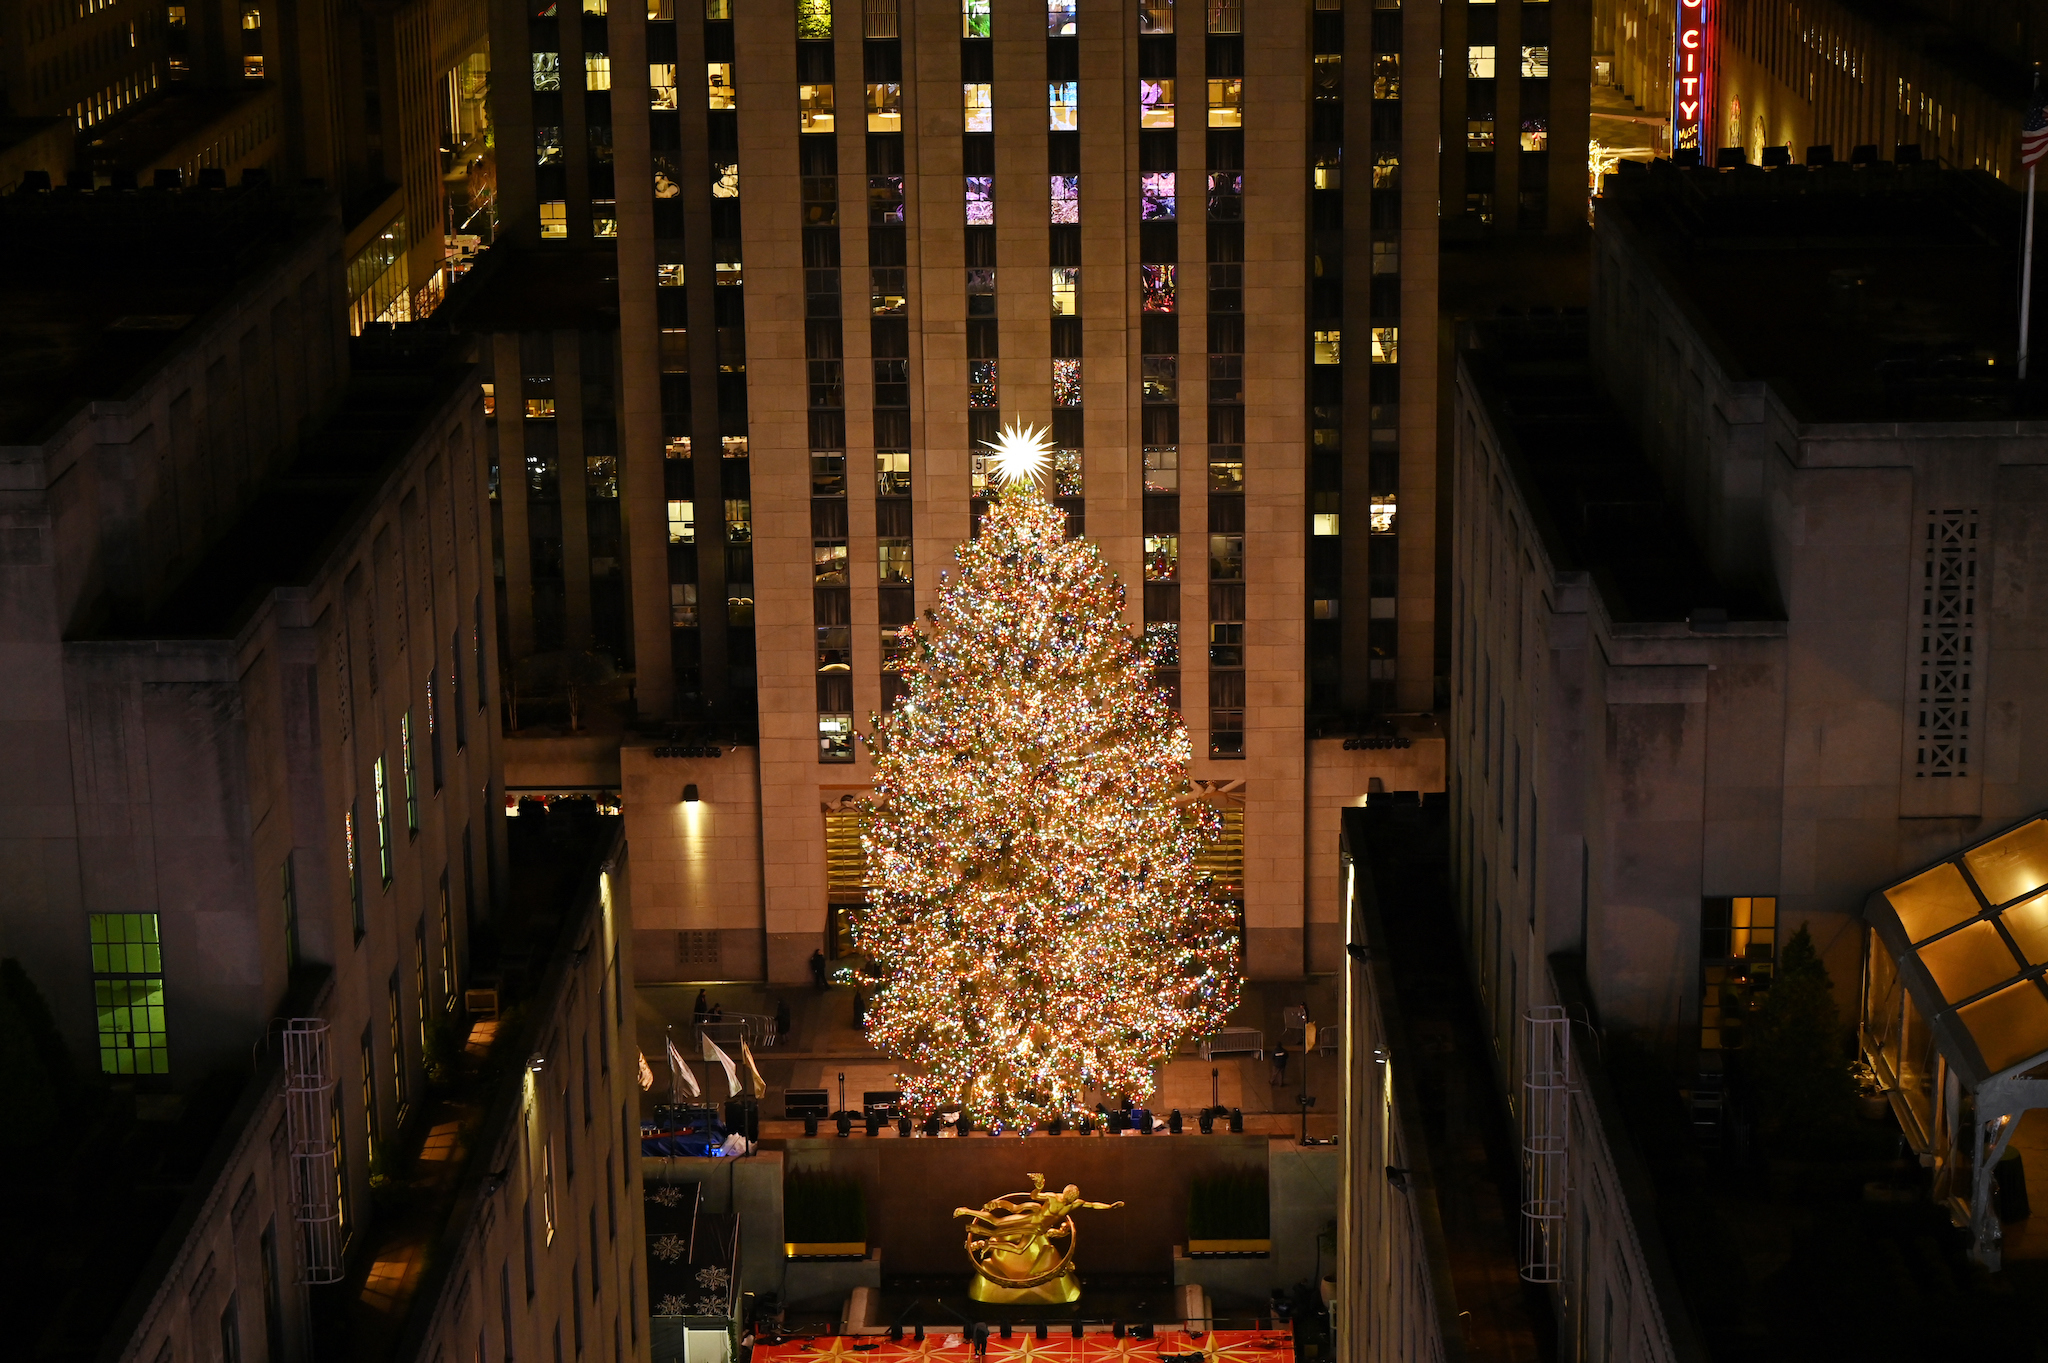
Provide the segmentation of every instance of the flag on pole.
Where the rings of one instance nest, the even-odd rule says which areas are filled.
[[[765,1082],[759,1072],[746,1040],[743,1036],[740,1042],[741,1056],[749,1077],[748,1086],[750,1095],[757,1100],[765,1100],[766,1088]]]
[[[2020,166],[2032,167],[2048,156],[2048,97],[2037,84],[2022,126]]]
[[[653,1073],[644,1053],[638,1053],[638,1078],[640,1087],[644,1091],[651,1090],[654,1080]]]
[[[668,1037],[666,1043],[671,1073],[671,1087],[672,1101],[680,1103],[685,1089],[691,1097],[700,1096],[701,1089],[692,1072],[675,1045],[672,1037]]]
[[[714,1062],[722,1067],[728,1082],[728,1097],[737,1097],[741,1087],[734,1062],[706,1033],[700,1033],[703,1051],[703,1057],[706,1062]]]

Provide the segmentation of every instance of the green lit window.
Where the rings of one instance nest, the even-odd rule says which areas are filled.
[[[379,756],[375,761],[373,770],[374,784],[374,808],[378,849],[379,872],[381,881],[387,887],[393,878],[390,826],[389,795],[385,757]]]
[[[401,745],[406,824],[409,834],[417,835],[420,827],[417,793],[417,778],[413,736],[412,713],[408,711],[401,716]]]
[[[151,913],[89,915],[96,1013],[102,1071],[111,1074],[161,1074],[169,1071],[164,1016],[162,959],[158,915]]]

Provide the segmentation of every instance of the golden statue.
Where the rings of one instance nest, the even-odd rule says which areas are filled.
[[[1057,1192],[1046,1192],[1044,1175],[1032,1173],[1032,1191],[996,1197],[979,1208],[957,1207],[954,1217],[968,1217],[965,1249],[977,1273],[968,1291],[972,1300],[1008,1304],[1062,1304],[1077,1300],[1080,1290],[1073,1264],[1075,1233],[1071,1213],[1079,1209],[1110,1210],[1123,1207],[1122,1201],[1107,1204],[1082,1200],[1077,1185],[1069,1184]]]

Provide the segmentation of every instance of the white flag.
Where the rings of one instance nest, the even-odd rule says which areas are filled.
[[[680,1103],[684,1088],[693,1098],[701,1093],[699,1084],[670,1037],[666,1042],[669,1062],[672,1074],[671,1082],[672,1100]]]
[[[734,1063],[728,1055],[705,1033],[700,1033],[704,1061],[715,1062],[722,1067],[728,1082],[728,1098],[738,1096],[741,1086]]]
[[[653,1073],[644,1053],[638,1053],[638,1077],[640,1086],[643,1091],[651,1090],[654,1080]]]

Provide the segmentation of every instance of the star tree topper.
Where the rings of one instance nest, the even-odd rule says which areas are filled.
[[[1191,797],[1188,736],[1123,615],[1124,591],[1093,544],[1065,536],[1065,516],[1035,485],[1049,462],[1045,432],[1013,425],[994,443],[996,490],[978,536],[956,549],[957,575],[942,587],[923,624],[903,630],[905,697],[873,726],[875,788],[863,811],[870,901],[851,915],[855,941],[875,984],[865,1017],[871,1039],[906,1068],[898,1080],[908,1106],[924,1113],[955,1103],[979,1119],[1019,1124],[1086,1110],[1088,1089],[1105,1098],[1149,1096],[1159,1068],[1181,1043],[1219,1027],[1239,996],[1237,914],[1198,865],[1202,848],[1221,828],[1217,811]]]
[[[1031,428],[1019,423],[1014,423],[1002,429],[996,441],[983,443],[994,452],[993,476],[1006,488],[1017,483],[1028,485],[1037,483],[1051,463],[1051,446],[1048,428]]]

